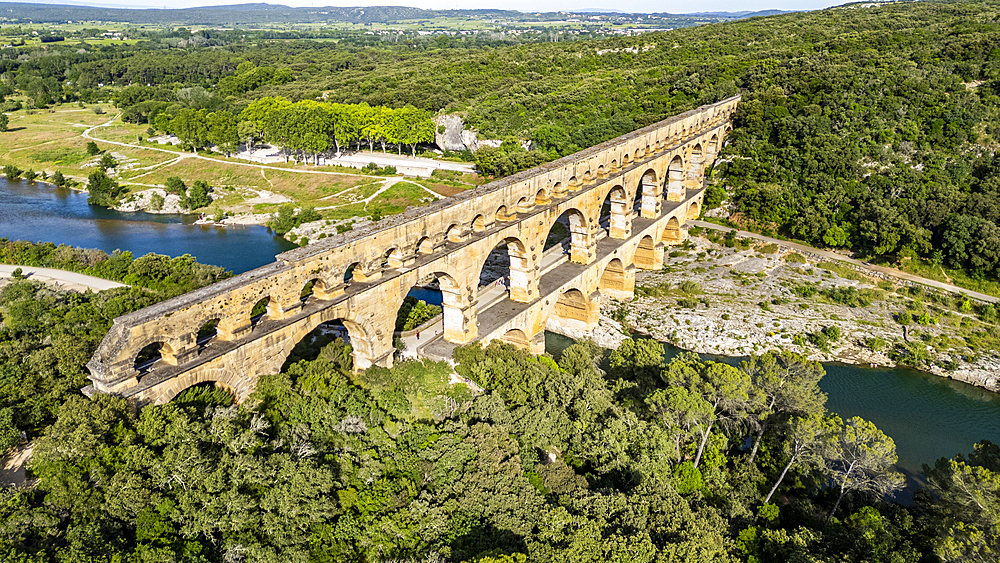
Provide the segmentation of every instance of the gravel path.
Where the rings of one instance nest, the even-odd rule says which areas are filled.
[[[43,268],[37,267],[0,264],[0,278],[11,278],[14,270],[20,268],[27,279],[52,284],[61,289],[76,291],[92,290],[97,291],[119,287],[125,287],[125,284],[74,272],[50,268]]]

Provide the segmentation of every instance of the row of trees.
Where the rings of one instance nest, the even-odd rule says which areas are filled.
[[[251,102],[237,117],[227,110],[210,111],[184,108],[171,116],[166,108],[151,117],[157,129],[174,134],[182,141],[196,149],[214,145],[227,154],[234,152],[242,140],[251,150],[255,143],[262,140],[285,150],[287,160],[289,154],[311,155],[317,164],[321,154],[334,150],[339,153],[342,147],[366,142],[372,151],[377,142],[385,152],[386,145],[408,146],[414,156],[416,144],[434,141],[435,127],[428,112],[410,107],[397,109],[369,106],[365,104],[340,104],[310,101],[290,102],[284,98],[264,97]]]

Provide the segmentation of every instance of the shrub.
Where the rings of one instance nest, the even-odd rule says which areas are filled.
[[[95,156],[101,152],[97,144],[93,141],[89,141],[86,145],[86,150],[89,156]]]
[[[911,312],[906,311],[899,313],[896,317],[896,321],[901,325],[908,325],[913,322],[913,318]]]
[[[12,164],[4,166],[4,173],[9,180],[14,180],[20,177],[22,171],[16,166]]]

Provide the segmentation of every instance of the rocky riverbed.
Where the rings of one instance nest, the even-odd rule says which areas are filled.
[[[801,352],[818,361],[889,366],[904,363],[940,375],[999,391],[1000,361],[997,351],[1000,333],[990,312],[964,298],[867,276],[841,264],[817,263],[774,244],[731,248],[694,235],[681,247],[667,248],[664,270],[637,272],[636,298],[628,302],[604,301],[600,326],[591,334],[567,335],[573,337],[588,336],[602,346],[615,347],[627,336],[624,326],[697,353],[742,356],[780,348]]]

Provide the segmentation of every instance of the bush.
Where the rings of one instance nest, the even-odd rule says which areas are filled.
[[[86,149],[87,153],[91,156],[95,156],[101,152],[101,151],[95,141],[89,141],[86,145]]]
[[[66,180],[61,171],[57,171],[51,176],[50,180],[52,184],[62,187],[66,184]]]
[[[903,325],[908,325],[913,322],[913,318],[911,312],[905,311],[900,313],[896,316],[896,320],[898,324]]]
[[[22,171],[16,165],[9,164],[4,167],[4,173],[9,180],[14,180],[20,177]]]

